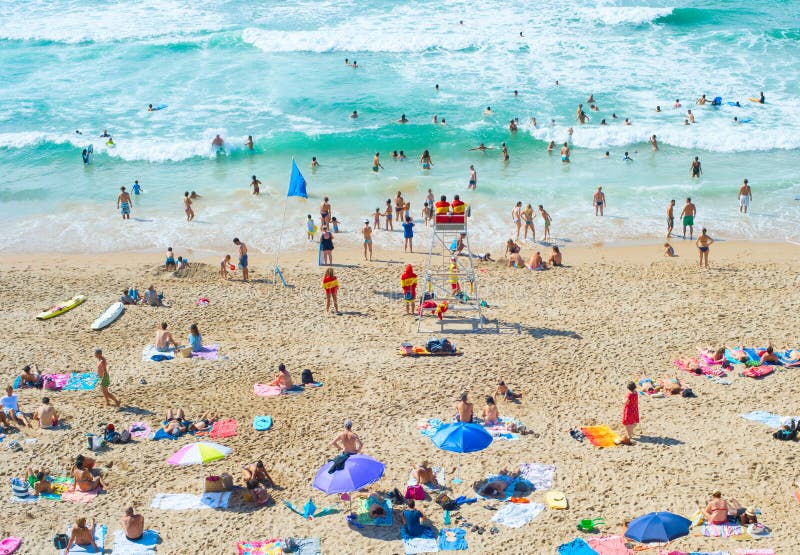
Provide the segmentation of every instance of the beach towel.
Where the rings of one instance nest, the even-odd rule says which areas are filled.
[[[444,528],[440,530],[438,544],[439,549],[443,551],[448,550],[467,550],[468,546],[466,538],[466,530],[456,527],[458,528]]]
[[[730,555],[730,553],[725,551],[704,552],[691,552],[659,550],[658,555]]]
[[[94,539],[99,551],[95,551],[91,545],[85,547],[74,545],[70,548],[70,555],[77,553],[103,553],[107,528],[105,525],[96,525],[95,530]],[[71,532],[71,526],[68,526],[66,533],[68,537]],[[60,555],[64,555],[65,550],[59,550]]]
[[[728,523],[722,524],[717,524],[703,523],[701,527],[700,536],[707,537],[714,537],[725,538],[742,534],[744,530],[742,526],[738,524],[732,524]]]
[[[155,345],[151,344],[147,344],[143,349],[142,354],[142,361],[145,362],[151,362],[149,361],[160,362],[166,360],[172,360],[174,357],[174,352],[167,353],[163,352],[157,350]]]
[[[98,491],[96,490],[85,492],[76,489],[75,491],[64,491],[61,495],[61,500],[76,503],[89,503],[96,499],[98,495]]]
[[[285,553],[282,547],[283,543],[278,539],[273,539],[275,540],[248,542],[241,542],[237,543],[237,548],[239,555],[282,555]]]
[[[282,391],[280,387],[267,384],[254,384],[254,391],[255,395],[265,397],[275,397],[284,394],[298,394],[304,392],[304,387],[296,385],[291,388]]]
[[[742,376],[754,378],[760,378],[768,375],[773,373],[775,368],[774,366],[764,365],[759,366],[749,367],[742,371]]]
[[[557,549],[558,555],[598,555],[597,551],[593,549],[581,538],[576,538],[576,539],[568,543],[560,545]]]
[[[227,508],[231,496],[231,492],[220,492],[218,493],[206,493],[202,495],[197,495],[184,493],[180,494],[173,494],[157,493],[151,503],[151,507],[166,510],[187,510]]]
[[[256,431],[265,431],[270,429],[273,423],[272,416],[255,416],[254,419],[253,426]]]
[[[71,489],[74,480],[72,477],[62,476],[48,476],[44,479],[51,483],[50,492],[40,494],[40,497],[43,498],[52,500],[61,501],[63,493]]]
[[[529,522],[537,516],[544,510],[545,506],[539,503],[506,503],[496,512],[492,520],[507,527],[517,528],[521,527]]]
[[[315,537],[311,538],[294,539],[296,547],[292,554],[293,555],[321,555],[320,538]]]
[[[193,358],[198,358],[206,360],[217,360],[219,357],[219,345],[217,344],[205,345],[200,351],[192,351],[190,356]]]
[[[621,438],[606,425],[596,426],[582,427],[581,430],[593,445],[597,447],[613,447],[620,444]]]
[[[133,422],[129,428],[129,432],[132,438],[145,438],[150,436],[151,432],[151,428],[144,422]]]
[[[725,357],[730,363],[735,364],[742,364],[738,357],[734,356],[734,350],[726,349],[725,352]],[[742,351],[744,350],[736,348],[735,350],[739,355],[738,351]],[[749,357],[748,355],[748,360],[750,360]]]
[[[633,550],[626,547],[624,538],[621,536],[609,536],[605,537],[595,536],[586,539],[586,540],[590,547],[596,551],[600,555],[632,555],[634,554]]]
[[[17,503],[34,503],[38,501],[39,497],[32,494],[24,496],[20,496],[12,495],[9,499],[10,502]]]
[[[700,368],[701,374],[707,377],[724,377],[727,375],[725,370],[718,366],[715,363],[711,364],[707,363],[701,364],[697,358],[691,358],[686,361],[678,359],[673,361],[673,362],[679,369],[695,375],[697,375],[693,368],[698,367]]]
[[[15,552],[16,552],[22,542],[22,538],[18,537],[7,537],[0,540],[0,555],[10,555]]]
[[[434,467],[432,468],[436,481],[436,485],[432,487],[426,484],[422,484],[423,489],[427,492],[432,492],[444,489],[446,482],[446,477],[444,468],[440,467]],[[411,470],[407,484],[409,486],[413,486],[418,485],[418,481],[413,476],[415,470]]]
[[[151,530],[144,530],[142,537],[134,541],[127,538],[123,530],[116,530],[114,533],[114,540],[112,552],[113,555],[148,555],[156,553],[156,548],[159,538],[158,532]]]
[[[525,463],[520,465],[520,477],[533,485],[535,491],[542,491],[552,489],[554,474],[556,466],[538,463]]]
[[[51,390],[61,390],[66,385],[70,378],[70,374],[44,374],[43,377],[43,388]]]
[[[511,431],[511,426],[524,426],[523,422],[509,417],[500,417],[498,425],[492,426],[485,426],[486,430],[496,439],[519,440],[519,434]]]
[[[176,440],[183,435],[179,436],[175,436],[167,433],[163,428],[159,428],[153,435],[152,440],[161,440],[165,439]]]
[[[406,532],[405,528],[401,526],[400,533],[406,555],[426,553],[435,553],[439,551],[437,537],[434,533],[432,528],[428,527],[424,527],[424,533],[419,537],[409,537]]]
[[[426,437],[431,437],[445,424],[442,420],[434,418],[430,418],[418,423],[418,427],[422,435]]]
[[[783,365],[789,367],[800,366],[800,361],[796,360],[792,358],[792,354],[798,350],[793,349],[789,349],[783,352],[776,352],[779,359]]]
[[[777,429],[781,428],[781,420],[785,417],[765,411],[754,411],[746,414],[740,414],[741,417],[749,420],[761,423],[773,429]]]
[[[775,551],[772,549],[750,549],[747,548],[743,549],[737,549],[735,553],[738,555],[775,555]]]
[[[99,382],[98,374],[94,372],[88,373],[72,373],[67,382],[62,389],[64,391],[93,390]]]
[[[376,498],[366,498],[359,501],[356,513],[357,515],[357,522],[363,525],[372,526],[378,526],[385,527],[392,526],[393,521],[392,510],[392,503],[390,499],[385,499],[382,505],[385,511],[385,516],[379,518],[373,519],[370,516],[369,511],[372,505],[376,504],[381,504],[374,499]]]
[[[482,480],[476,482],[474,489],[478,496],[483,499],[498,500],[507,500],[513,497],[518,484],[522,480],[518,477],[513,477],[506,475],[491,475]],[[502,482],[506,484],[506,487],[504,491],[504,497],[486,497],[479,492],[490,482]],[[532,492],[533,488],[531,484],[524,482],[521,486],[526,487]]]
[[[238,421],[233,419],[228,419],[226,420],[221,420],[214,422],[210,434],[210,438],[217,439],[236,436],[238,425]]]

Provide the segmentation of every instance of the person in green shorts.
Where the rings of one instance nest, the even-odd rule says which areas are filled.
[[[686,239],[686,228],[689,227],[690,239],[693,239],[693,230],[694,218],[696,215],[696,206],[691,202],[691,198],[686,197],[686,202],[682,210],[681,215],[683,227],[683,238]]]
[[[110,401],[114,402],[116,407],[119,408],[121,404],[120,400],[113,395],[108,389],[110,385],[110,378],[107,367],[107,362],[103,354],[101,349],[95,349],[95,357],[97,360],[97,373],[100,379],[100,388],[106,402],[106,406],[110,406]]]

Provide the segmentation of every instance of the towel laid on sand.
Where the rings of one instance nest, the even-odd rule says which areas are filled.
[[[236,544],[239,555],[282,555],[285,553],[282,547],[284,543],[279,539],[272,539],[274,540],[246,542],[239,542]]]
[[[520,477],[529,482],[533,485],[536,491],[548,490],[552,488],[554,475],[556,466],[538,463],[525,463],[520,465]]]
[[[62,390],[69,380],[71,374],[47,374],[43,376],[43,388],[51,390]]]
[[[660,550],[657,555],[730,555],[730,553],[725,551],[704,552],[689,552],[666,550]]]
[[[104,551],[105,540],[107,532],[107,527],[104,525],[96,525],[95,530],[94,539],[99,551],[95,551],[91,545],[85,547],[74,545],[70,548],[69,554],[82,553],[103,553]],[[71,532],[71,526],[68,526],[66,533],[69,536]],[[64,555],[65,551],[65,550],[59,550],[60,555]]]
[[[545,506],[539,503],[506,503],[496,512],[492,520],[497,523],[508,527],[517,528],[522,527],[536,517],[544,510]]]
[[[374,497],[359,500],[357,511],[357,522],[363,525],[372,526],[378,526],[385,527],[392,526],[393,521],[392,512],[392,503],[390,499],[385,499],[382,504],[376,501]],[[371,518],[369,511],[374,504],[381,504],[385,511],[385,516],[375,519]]]
[[[720,366],[715,364],[701,363],[701,361],[696,358],[691,358],[686,361],[678,359],[674,361],[674,364],[681,370],[697,375],[694,369],[695,368],[699,367],[701,374],[707,377],[725,377],[727,374],[725,370]]]
[[[117,530],[114,532],[113,555],[149,555],[155,553],[159,538],[158,532],[151,530],[145,530],[141,538],[134,541],[127,538],[123,530]]]
[[[198,358],[206,360],[217,360],[219,357],[219,344],[212,344],[201,347],[203,348],[199,351],[191,351],[191,358]]]
[[[634,554],[633,550],[625,546],[625,541],[623,537],[618,535],[616,536],[609,536],[605,537],[595,536],[587,538],[586,540],[590,547],[596,551],[600,555],[632,555]]]
[[[220,492],[218,493],[206,493],[202,495],[197,495],[184,493],[180,494],[173,494],[157,493],[151,503],[151,507],[166,510],[186,510],[227,508],[230,500],[231,492]]]
[[[435,553],[439,551],[437,538],[431,527],[425,527],[423,535],[419,537],[409,537],[406,532],[404,527],[401,527],[400,532],[406,555],[426,553]]]
[[[214,422],[210,433],[210,438],[217,439],[236,436],[238,425],[238,421],[233,419],[228,419],[226,420],[219,420]]]
[[[255,431],[265,431],[270,429],[273,423],[273,420],[271,416],[255,416],[253,424]]]
[[[588,545],[586,541],[581,538],[576,538],[575,540],[561,545],[557,548],[558,555],[598,555],[598,553]]]
[[[174,351],[166,352],[162,352],[157,350],[155,345],[151,344],[147,344],[143,349],[142,354],[142,361],[145,362],[160,362],[166,360],[172,360],[174,357]]]
[[[176,440],[183,436],[175,436],[168,433],[162,428],[159,428],[153,435],[152,440],[161,440],[165,439]]]
[[[38,501],[40,497],[33,495],[27,495],[23,497],[15,496],[17,495],[12,495],[9,499],[10,502],[17,503],[34,503]]]
[[[151,433],[151,428],[144,422],[133,422],[129,428],[129,432],[132,438],[144,438],[148,437]]]
[[[466,538],[466,530],[462,528],[444,528],[440,530],[438,544],[439,550],[467,550],[468,546]]]
[[[64,391],[93,390],[99,382],[98,374],[94,372],[90,372],[88,373],[72,373],[67,382],[62,389]]]
[[[735,553],[737,555],[775,555],[775,551],[772,549],[750,549],[744,548],[746,549],[737,549]]]
[[[61,495],[61,500],[76,503],[89,503],[96,499],[98,495],[98,491],[96,490],[85,492],[76,489],[75,491],[64,491]]]
[[[275,397],[284,394],[299,394],[304,392],[305,388],[302,386],[295,385],[291,388],[282,391],[280,387],[267,384],[254,384],[254,392],[256,396],[271,397]]]
[[[62,476],[47,476],[46,480],[51,483],[50,492],[41,494],[39,497],[52,500],[61,501],[63,493],[71,489],[74,480],[72,477]]]
[[[716,537],[725,538],[738,535],[743,534],[744,530],[742,526],[737,524],[717,524],[703,523],[699,535],[705,537]]]
[[[315,537],[311,538],[294,539],[297,547],[293,553],[293,555],[321,555],[321,549],[320,538]]]
[[[785,417],[765,411],[754,411],[746,414],[740,414],[741,417],[749,420],[761,423],[773,429],[779,429],[781,426],[781,420]]]
[[[621,438],[610,428],[604,424],[599,426],[594,426],[582,427],[581,430],[593,445],[597,447],[613,447],[619,445]]]

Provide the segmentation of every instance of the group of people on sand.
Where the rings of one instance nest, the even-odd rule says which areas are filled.
[[[500,425],[501,417],[495,398],[505,401],[515,401],[522,398],[522,394],[514,392],[507,386],[503,380],[499,380],[493,395],[488,395],[484,397],[485,404],[482,410],[481,417],[481,421],[483,425],[488,427]],[[456,422],[473,423],[477,422],[474,413],[474,404],[468,400],[468,394],[465,392],[460,395],[458,400],[455,405],[455,414],[454,418]]]
[[[563,255],[557,245],[552,246],[550,255],[546,261],[542,258],[541,251],[534,251],[527,265],[525,264],[521,252],[522,248],[517,242],[512,239],[508,239],[506,244],[505,255],[507,258],[509,267],[519,268],[523,268],[540,271],[550,268],[563,266]]]
[[[71,528],[64,554],[68,554],[73,547],[81,547],[83,552],[90,547],[96,552],[99,552],[99,548],[96,543],[95,538],[96,522],[93,518],[90,527],[85,517],[76,518],[75,525]],[[134,511],[133,507],[129,506],[125,510],[121,519],[123,531],[126,538],[131,541],[137,541],[142,539],[145,530],[144,525],[144,517]]]
[[[156,307],[168,307],[169,305],[165,299],[163,292],[157,292],[154,285],[151,285],[140,295],[138,288],[133,285],[122,291],[118,301],[124,305],[134,305],[138,304]]]

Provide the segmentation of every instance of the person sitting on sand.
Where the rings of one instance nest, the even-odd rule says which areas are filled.
[[[553,246],[551,255],[548,260],[547,264],[552,267],[561,267],[563,264],[563,259],[562,254],[558,246]]]
[[[68,543],[63,553],[67,555],[73,546],[79,546],[85,548],[92,546],[94,551],[92,552],[99,552],[99,549],[95,541],[95,530],[96,524],[93,518],[91,528],[86,525],[86,518],[81,517],[76,520],[75,526],[73,526]]]
[[[520,253],[521,252],[521,248],[514,240],[510,239],[507,242],[506,247],[505,254],[508,255],[508,266],[520,268],[524,266],[524,261]]]
[[[30,428],[30,423],[28,419],[22,411],[19,405],[18,398],[14,393],[13,386],[10,385],[6,387],[7,396],[0,398],[0,406],[7,420],[12,424],[16,422]]]
[[[155,343],[156,349],[160,352],[171,352],[177,350],[179,346],[169,331],[167,331],[167,322],[162,322],[159,329],[156,331],[155,338]],[[174,348],[170,348],[170,344],[174,345]]]
[[[403,530],[408,537],[419,537],[431,530],[430,527],[423,526],[422,523],[424,516],[415,506],[415,502],[412,498],[406,501],[407,509],[402,512],[401,519],[403,523]]]
[[[52,483],[46,480],[48,472],[45,468],[33,469],[32,467],[28,466],[25,473],[26,481],[36,494],[34,495],[40,495],[43,493],[48,493],[52,491]]]
[[[540,251],[536,251],[534,255],[531,258],[527,267],[530,270],[534,270],[538,271],[548,269],[542,258]]]
[[[280,387],[282,392],[287,390],[293,387],[294,385],[290,374],[283,363],[281,363],[278,368],[279,372],[278,376],[271,382],[268,385]]]
[[[244,466],[242,472],[242,477],[245,482],[252,481],[262,484],[272,487],[276,485],[266,470],[263,462],[260,460],[257,462]]]
[[[128,290],[127,289],[123,289],[121,294],[119,298],[119,302],[120,302],[124,305],[131,305],[136,304],[136,301],[130,295]]]
[[[198,324],[191,324],[189,334],[187,340],[190,345],[193,352],[201,352],[203,349],[202,340],[202,336],[197,325]]]
[[[173,411],[173,409],[168,409],[163,422],[163,431],[171,436],[178,437],[187,431],[187,426],[185,422],[185,415],[183,409],[178,408]]]
[[[42,397],[42,405],[33,412],[33,419],[38,423],[40,428],[53,428],[57,426],[59,417],[57,412],[50,403],[49,397]]]
[[[718,490],[711,493],[712,500],[711,501],[702,512],[707,523],[719,525],[720,524],[725,524],[728,520],[728,504],[722,497],[722,493]]]
[[[205,432],[210,431],[214,423],[219,419],[212,415],[211,411],[206,411],[201,415],[199,419],[191,423],[188,427],[188,431]]]
[[[260,505],[264,505],[272,501],[272,498],[269,492],[256,480],[247,480],[246,486],[252,497],[253,502]]]
[[[439,487],[434,470],[430,466],[428,460],[423,460],[416,469],[412,470],[412,478],[419,484],[431,488],[435,488]]]
[[[150,285],[146,291],[145,290],[145,295],[143,300],[143,304],[151,306],[156,307],[164,306],[163,301],[163,295],[157,293],[153,285]]]
[[[486,396],[485,400],[486,404],[482,412],[482,417],[484,422],[484,426],[495,426],[499,425],[499,410],[492,396]]]
[[[133,507],[129,505],[126,509],[122,520],[124,533],[126,538],[131,541],[136,541],[142,538],[144,531],[144,519],[143,515],[135,514]]]
[[[675,252],[673,247],[667,242],[668,243],[664,243],[664,251],[663,256],[666,257],[673,257],[675,256]]]
[[[506,401],[516,399],[520,399],[523,395],[514,392],[507,386],[503,380],[500,380],[496,389],[495,393],[495,397],[502,398]]]
[[[84,466],[84,459],[76,460],[76,464],[72,472],[74,482],[71,491],[91,492],[92,491],[106,490],[107,488],[105,484],[100,476],[94,476],[90,470]]]
[[[461,394],[459,400],[455,406],[456,412],[455,421],[460,422],[469,423],[473,422],[473,404],[467,401],[469,400],[466,392]]]
[[[22,386],[26,386],[41,387],[42,383],[42,375],[35,363],[32,365],[28,365],[24,366],[18,377]]]
[[[781,360],[779,359],[778,355],[774,353],[773,345],[769,344],[766,350],[761,354],[760,359],[761,364],[781,364]]]

